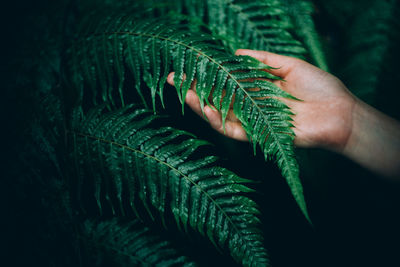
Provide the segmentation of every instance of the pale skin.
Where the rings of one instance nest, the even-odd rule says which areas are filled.
[[[279,55],[268,52],[243,49],[236,50],[236,55],[247,55],[253,57],[266,64],[275,68],[267,71],[277,76],[281,77],[284,81],[273,81],[279,87],[302,101],[287,99],[282,99],[291,109],[294,114],[293,121],[295,136],[294,142],[296,146],[305,148],[318,147],[337,152],[345,156],[376,173],[387,177],[400,178],[400,123],[363,102],[352,94],[338,78],[300,59]],[[224,131],[220,113],[213,107],[205,106],[204,113],[212,128],[227,136],[240,141],[247,141],[247,136],[240,123],[231,110],[228,115]],[[193,111],[202,116],[199,99],[195,92],[195,83],[188,92],[185,101]],[[174,85],[172,72],[168,78],[168,83]]]

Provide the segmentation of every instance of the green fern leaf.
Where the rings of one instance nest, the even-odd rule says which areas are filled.
[[[251,182],[239,177],[227,170],[215,165],[216,156],[196,156],[199,147],[204,146],[207,142],[195,139],[184,132],[168,127],[152,127],[152,123],[159,117],[146,110],[127,107],[116,111],[104,114],[104,109],[92,109],[85,120],[73,123],[76,127],[68,132],[73,146],[72,157],[76,167],[77,177],[84,180],[74,184],[78,184],[77,194],[84,196],[92,195],[101,212],[108,207],[115,214],[123,214],[132,211],[139,217],[144,217],[137,205],[141,203],[148,216],[154,220],[159,217],[166,228],[169,224],[164,221],[168,213],[172,213],[178,228],[187,233],[190,229],[207,237],[217,248],[228,249],[235,260],[247,266],[268,265],[267,253],[263,247],[263,238],[257,226],[260,222],[258,216],[259,212],[255,203],[243,194],[254,191],[243,184]]]
[[[304,59],[306,51],[301,43],[292,36],[294,26],[291,22],[289,15],[280,1],[274,0],[258,0],[254,1],[244,0],[205,0],[201,1],[193,0],[181,0],[172,2],[170,6],[165,6],[164,9],[174,9],[176,4],[183,6],[187,13],[188,21],[192,21],[191,18],[195,18],[203,22],[215,37],[224,40],[224,45],[233,51],[239,48],[245,48],[263,50]]]
[[[143,79],[150,89],[154,110],[156,91],[161,95],[166,77],[170,71],[175,71],[175,84],[184,86],[176,86],[178,96],[183,106],[183,100],[190,85],[197,79],[197,93],[202,103],[212,97],[212,102],[222,114],[223,124],[233,101],[233,111],[240,121],[254,145],[259,144],[266,158],[275,158],[277,163],[288,183],[294,197],[306,218],[309,220],[293,146],[294,133],[292,129],[291,118],[292,114],[287,106],[276,97],[282,97],[296,99],[272,83],[261,79],[281,79],[265,71],[270,67],[250,57],[244,56],[231,56],[216,45],[213,39],[204,34],[193,34],[174,25],[161,23],[157,23],[152,20],[136,24],[128,17],[117,17],[112,20],[105,20],[108,26],[100,25],[94,33],[82,39],[75,45],[81,52],[85,46],[107,47],[108,40],[114,40],[117,36],[123,45],[126,63],[130,72]],[[85,62],[75,65],[80,60],[75,57],[90,57],[88,60],[92,60],[91,68],[95,69],[99,76],[107,77],[103,65],[111,65],[107,60],[100,64],[88,55],[80,53],[71,53],[72,60],[71,75],[76,88],[81,88],[83,79],[86,81],[92,77],[85,76],[85,72],[79,70],[85,68]],[[112,90],[109,90],[107,82],[103,82],[102,91],[104,102],[112,103],[106,99],[112,98]],[[124,79],[114,72],[118,80]],[[184,73],[188,74],[186,80],[183,79]],[[121,64],[118,68],[122,69],[126,66]],[[138,92],[142,89],[137,87]]]
[[[274,0],[270,1],[252,1],[230,0],[217,1],[207,0],[208,8],[208,23],[213,32],[218,35],[232,37],[229,44],[233,50],[240,48],[246,48],[260,50],[265,50],[284,55],[292,56],[304,59],[306,51],[300,42],[294,38],[291,33],[293,26],[288,15],[279,1]]]
[[[180,255],[180,251],[170,242],[155,233],[149,228],[145,226],[137,219],[127,223],[121,223],[115,219],[98,222],[90,220],[85,221],[82,228],[82,238],[91,255],[90,260],[97,262],[101,267],[111,263],[114,266],[186,266],[198,266],[195,262],[191,261],[186,257]]]
[[[233,52],[239,48],[245,48],[263,50],[304,59],[307,53],[302,43],[293,36],[293,32],[295,32],[298,25],[293,24],[290,14],[285,1],[277,0],[188,0],[163,1],[153,0],[141,1],[126,0],[119,1],[117,5],[108,3],[109,4],[102,3],[104,9],[108,10],[118,8],[123,8],[131,10],[131,13],[136,13],[141,19],[152,17],[156,18],[161,14],[167,15],[173,20],[184,20],[189,22],[189,29],[201,32],[201,28],[207,28],[215,37],[224,41],[224,45]],[[92,9],[99,6],[98,0],[95,4],[89,5]]]
[[[283,3],[294,24],[294,30],[297,35],[304,45],[308,52],[314,64],[325,71],[329,71],[328,65],[322,45],[317,31],[316,30],[312,16],[312,14],[314,11],[313,3],[308,0],[282,0],[282,4]]]

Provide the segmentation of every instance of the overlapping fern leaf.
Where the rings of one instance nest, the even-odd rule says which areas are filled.
[[[318,34],[312,16],[314,9],[313,3],[309,0],[281,0],[285,7],[293,22],[294,26],[294,30],[300,41],[301,40],[309,55],[314,64],[323,70],[328,71],[328,65],[326,57]]]
[[[180,0],[181,4],[190,17],[195,17],[200,19],[206,24],[213,34],[225,40],[225,45],[233,51],[239,48],[244,48],[270,51],[275,53],[292,56],[304,59],[307,52],[301,43],[293,37],[294,26],[283,4],[278,0],[257,0],[253,1],[247,0]]]
[[[176,248],[171,242],[165,239],[144,225],[137,219],[127,223],[120,222],[116,219],[97,222],[93,220],[88,220],[84,222],[82,229],[82,239],[85,243],[91,255],[90,260],[100,266],[105,266],[109,265],[116,266],[182,266],[188,267],[198,265],[187,257],[181,255],[181,251]]]
[[[290,11],[294,11],[288,9],[285,0],[199,0],[182,0],[166,1],[152,0],[144,1],[124,0],[112,5],[108,4],[108,8],[118,5],[137,13],[142,13],[144,17],[157,16],[153,14],[143,13],[143,9],[152,9],[159,14],[168,14],[175,20],[183,17],[197,25],[191,25],[193,29],[200,25],[207,27],[214,36],[223,40],[226,47],[233,51],[239,48],[244,48],[270,51],[275,53],[292,56],[304,59],[307,53],[302,42],[296,39],[292,34],[297,31],[298,25],[293,24]],[[298,12],[303,14],[304,8]],[[313,27],[308,27],[304,31],[311,29]],[[136,4],[136,8],[131,7]]]
[[[293,146],[294,133],[291,127],[291,110],[276,97],[294,98],[266,79],[281,79],[265,71],[270,67],[250,57],[228,55],[212,38],[204,34],[193,34],[172,24],[157,22],[153,20],[136,23],[130,15],[103,17],[98,27],[92,28],[83,25],[85,32],[72,46],[69,57],[71,58],[70,73],[74,87],[78,89],[79,103],[92,101],[97,102],[102,101],[113,107],[117,98],[124,104],[124,80],[128,72],[134,77],[136,90],[143,96],[141,84],[144,80],[149,89],[154,108],[156,104],[156,96],[158,93],[163,104],[163,89],[168,75],[171,71],[175,72],[174,79],[178,96],[183,105],[183,99],[195,80],[197,81],[196,89],[202,105],[212,103],[221,113],[224,124],[232,102],[233,110],[254,145],[259,144],[266,158],[274,158],[287,181],[296,201],[308,220],[308,216]],[[90,85],[91,90],[83,90],[84,84]]]
[[[73,150],[71,154],[75,167],[77,181],[71,183],[77,185],[74,198],[84,207],[94,201],[101,211],[107,209],[116,214],[136,213],[139,218],[149,217],[155,220],[161,220],[166,228],[169,224],[165,221],[169,214],[175,218],[177,227],[185,232],[194,231],[206,237],[218,248],[227,249],[235,260],[246,266],[268,265],[268,257],[263,245],[263,237],[257,226],[259,222],[257,205],[244,194],[254,191],[245,185],[250,182],[215,164],[217,158],[208,154],[200,156],[196,154],[207,142],[196,139],[184,132],[168,127],[162,127],[151,125],[159,117],[148,110],[128,106],[128,107],[107,113],[104,108],[93,108],[84,120],[80,120],[78,116],[74,116],[72,129],[68,132]],[[89,196],[89,201],[82,201]]]

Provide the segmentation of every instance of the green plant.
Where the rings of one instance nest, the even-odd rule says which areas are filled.
[[[159,117],[144,109],[128,107],[121,110],[104,114],[104,108],[97,108],[88,112],[85,121],[72,121],[73,126],[69,133],[73,149],[71,153],[74,162],[77,180],[74,180],[72,186],[77,185],[76,198],[82,206],[82,197],[93,195],[101,214],[107,205],[112,214],[128,214],[133,212],[138,218],[144,218],[145,214],[153,220],[160,220],[166,229],[171,222],[165,221],[169,213],[174,217],[177,228],[186,233],[190,230],[207,237],[218,248],[228,248],[233,258],[245,265],[265,265],[268,261],[266,252],[263,246],[263,239],[257,227],[259,223],[257,205],[244,194],[254,191],[244,185],[250,181],[239,177],[227,170],[215,165],[217,157],[209,155],[195,155],[207,142],[195,139],[186,133],[169,127],[152,127],[153,122]]]
[[[204,262],[183,248],[197,244],[222,253],[221,262],[232,260],[244,266],[269,266],[270,260],[264,241],[263,224],[268,214],[262,214],[258,185],[264,181],[242,178],[227,169],[214,153],[209,141],[203,141],[174,125],[182,118],[173,114],[159,115],[167,107],[184,111],[184,96],[195,81],[202,105],[212,103],[222,113],[224,122],[230,107],[242,123],[255,150],[260,150],[266,161],[275,161],[304,217],[310,222],[304,197],[296,155],[293,144],[294,135],[291,122],[292,111],[278,98],[294,98],[277,87],[272,81],[281,79],[264,71],[272,68],[249,57],[234,56],[232,52],[241,47],[271,51],[308,60],[322,68],[337,70],[326,58],[324,48],[313,20],[314,5],[310,1],[268,0],[247,1],[237,0],[115,1],[111,0],[93,1],[86,0],[71,4],[72,8],[67,10],[63,36],[54,46],[62,52],[60,58],[37,61],[48,68],[55,61],[57,66],[40,74],[42,79],[25,88],[39,88],[30,97],[41,101],[32,107],[31,113],[36,114],[29,127],[33,145],[22,149],[31,152],[21,156],[28,178],[40,180],[41,193],[48,198],[48,207],[56,210],[53,217],[60,217],[66,233],[73,233],[73,243],[89,256],[79,262],[103,266],[111,264],[119,266],[140,265],[200,265]],[[354,68],[366,57],[358,41],[366,40],[355,34],[364,20],[373,17],[367,12],[350,31],[349,38],[355,42],[348,50],[359,52],[348,59],[346,70],[352,73],[350,78],[361,84],[367,83],[375,90],[377,81],[365,80],[365,72],[376,74],[381,57],[390,45],[386,35],[376,34],[384,45],[370,48],[376,49],[367,70],[354,73]],[[390,14],[385,13],[396,4],[387,2],[382,10],[385,27],[389,27]],[[175,71],[175,89],[166,85],[167,75]],[[55,181],[49,183],[45,180],[47,173],[41,170],[51,164],[48,176]],[[175,90],[179,103],[170,96],[171,90]],[[28,159],[40,155],[33,164]],[[322,1],[329,11],[329,1]],[[267,172],[264,179],[273,179]]]
[[[223,2],[217,8],[212,1],[204,2],[205,14],[195,14],[203,22],[189,20],[183,15],[177,20],[171,21],[176,5],[149,7],[143,12],[137,11],[144,6],[140,3],[125,11],[130,1],[112,8],[106,1],[90,15],[85,14],[79,21],[79,31],[70,44],[65,57],[65,65],[62,102],[57,105],[48,105],[49,110],[43,110],[41,114],[51,114],[61,108],[64,112],[49,121],[57,141],[44,143],[55,162],[62,161],[68,177],[66,185],[69,189],[71,202],[63,203],[79,211],[80,216],[99,216],[94,212],[96,205],[102,216],[130,216],[153,221],[158,225],[205,237],[221,252],[228,251],[236,262],[248,266],[269,265],[269,258],[264,245],[257,205],[251,198],[254,189],[249,188],[253,182],[239,177],[226,169],[219,167],[215,156],[210,156],[203,147],[207,143],[196,139],[186,133],[156,123],[158,116],[129,103],[140,102],[146,106],[149,99],[154,113],[165,105],[163,98],[166,78],[171,71],[175,71],[175,83],[183,86],[175,88],[183,108],[183,100],[189,87],[196,79],[198,95],[207,103],[212,102],[222,112],[224,121],[233,100],[233,110],[245,127],[255,147],[259,144],[267,160],[274,157],[304,215],[308,218],[292,142],[294,137],[289,110],[277,97],[294,98],[270,82],[262,79],[281,79],[266,72],[270,67],[251,58],[232,56],[231,51],[240,45],[230,41],[228,37],[234,32],[248,45],[259,39],[257,46],[304,58],[305,50],[290,32],[293,28],[288,16],[276,1],[249,3],[239,1]],[[218,27],[218,21],[210,21],[225,4],[231,15],[220,19],[227,28]],[[197,1],[178,2],[189,15],[195,15],[189,7]],[[170,14],[159,19],[142,19],[143,14],[157,18],[158,13]],[[253,28],[256,35],[247,36],[246,25]],[[258,7],[268,13],[260,20],[260,12],[254,12]],[[233,31],[233,24],[242,25],[243,31]],[[52,91],[48,89],[49,99],[57,99]],[[119,227],[114,222],[110,227]],[[137,93],[131,93],[134,86]],[[64,157],[69,150],[69,158]]]
[[[101,100],[111,106],[116,106],[113,94],[118,93],[121,106],[125,104],[123,88],[125,73],[129,71],[135,77],[136,89],[143,98],[142,89],[140,83],[142,79],[149,88],[154,109],[157,92],[163,105],[163,89],[168,74],[173,70],[175,83],[182,86],[177,86],[177,94],[182,105],[187,91],[196,78],[198,84],[197,89],[201,104],[212,102],[221,113],[224,122],[232,102],[234,112],[247,132],[254,145],[259,144],[267,159],[274,157],[288,183],[296,200],[307,219],[308,218],[292,142],[294,134],[291,128],[291,112],[277,97],[294,98],[272,83],[261,79],[280,79],[264,71],[270,67],[249,57],[234,57],[223,51],[220,46],[204,33],[196,36],[186,29],[166,22],[158,23],[153,20],[138,22],[129,14],[125,15],[118,13],[118,15],[100,16],[99,23],[94,23],[95,17],[89,20],[91,24],[97,25],[92,30],[86,25],[82,26],[83,31],[76,43],[72,45],[70,54],[71,62],[71,78],[79,96],[78,103],[84,102],[87,94],[83,89],[83,80],[90,85],[93,102],[97,103],[97,86],[101,87]],[[117,88],[114,89],[113,79],[116,75],[118,81]]]
[[[72,85],[78,98],[74,100],[80,111],[83,103],[92,102],[94,106],[99,102],[105,103],[109,109],[119,106],[125,106],[125,77],[128,72],[134,77],[136,90],[145,104],[142,81],[149,90],[154,112],[156,108],[156,93],[164,106],[163,91],[167,76],[171,71],[175,71],[175,84],[182,85],[176,88],[179,100],[182,104],[187,91],[196,78],[198,94],[202,103],[211,101],[222,114],[224,122],[232,102],[235,114],[242,123],[254,145],[259,144],[265,155],[266,159],[274,157],[289,185],[296,200],[307,219],[309,219],[304,199],[292,142],[294,134],[291,128],[291,112],[277,97],[293,98],[272,83],[261,79],[280,79],[264,71],[269,67],[249,57],[233,57],[222,49],[222,43],[205,33],[196,34],[185,22],[168,23],[166,19],[160,22],[153,20],[139,20],[137,15],[131,15],[132,12],[122,12],[118,8],[116,13],[104,16],[103,12],[96,13],[80,26],[81,30],[76,41],[72,44],[68,56],[71,62],[68,75],[72,80]],[[234,23],[243,24],[251,22],[252,17],[261,16],[258,12],[252,16],[254,8],[263,7],[263,1],[258,5],[252,4],[229,2],[227,8],[241,7],[236,16],[228,17],[227,25]],[[250,265],[265,257],[246,249],[245,242],[228,243],[229,250],[234,251],[236,246],[244,248],[231,255],[237,260]],[[273,24],[269,19],[255,25],[255,32],[261,32],[259,24],[264,27],[263,33],[271,30],[266,27],[281,28],[278,33],[290,24],[288,19],[281,20],[282,12],[275,13],[277,9],[267,5],[265,16],[279,16]],[[278,39],[280,45],[296,43],[280,34],[268,38],[262,36],[265,45],[269,41],[272,45]],[[216,37],[228,33],[233,30],[217,28],[216,21],[210,21],[210,28]],[[98,178],[93,180],[97,188],[94,193],[100,207],[100,182]],[[214,6],[207,2],[209,14],[217,13]],[[152,203],[162,210],[165,205],[164,200]],[[179,226],[179,217],[175,210],[183,210],[172,207]],[[100,159],[93,166],[102,166],[104,160]],[[208,234],[213,243],[217,245],[213,234]],[[120,177],[114,168],[110,175]],[[106,199],[113,195],[106,188]],[[108,122],[102,132],[113,126]],[[229,235],[222,237],[222,247]],[[190,0],[186,7],[191,15]],[[90,93],[85,90],[85,83],[89,85]],[[117,196],[121,199],[121,187],[117,192]],[[239,35],[248,33],[245,31],[236,31]],[[247,8],[249,14],[243,19],[241,14],[246,14]],[[239,198],[239,203],[246,203],[243,198]],[[229,222],[226,228],[235,227]],[[94,145],[89,142],[87,149]],[[141,196],[143,202],[146,191]],[[89,128],[90,122],[83,128]],[[140,136],[144,141],[147,136]],[[154,190],[158,187],[152,184]],[[141,182],[142,188],[146,184]],[[210,220],[217,219],[211,216]],[[99,149],[100,154],[105,153]]]
[[[305,217],[309,220],[293,147],[293,134],[289,108],[277,97],[294,98],[266,79],[281,79],[264,71],[270,67],[249,57],[233,56],[223,48],[234,49],[244,44],[260,49],[276,48],[274,51],[303,58],[305,51],[289,32],[293,28],[289,15],[275,1],[265,2],[221,1],[217,7],[213,1],[204,1],[207,12],[201,13],[202,8],[195,8],[198,1],[177,2],[191,15],[201,19],[203,23],[187,21],[184,17],[171,22],[171,15],[160,19],[143,19],[136,7],[122,11],[121,6],[107,9],[106,14],[101,7],[90,16],[84,16],[77,35],[71,44],[67,54],[68,67],[66,76],[73,93],[66,93],[71,100],[73,113],[72,127],[68,132],[74,148],[73,157],[77,179],[71,180],[78,185],[76,198],[80,203],[84,185],[90,186],[98,207],[102,208],[102,197],[109,201],[113,215],[117,209],[124,215],[122,195],[127,193],[131,208],[138,217],[136,194],[147,212],[154,221],[152,209],[158,210],[162,224],[166,225],[165,213],[168,206],[167,194],[172,199],[170,210],[174,216],[178,227],[187,231],[188,226],[209,238],[214,245],[223,249],[227,247],[235,260],[247,265],[267,264],[268,258],[262,243],[262,236],[250,226],[258,222],[255,204],[248,198],[238,195],[251,191],[242,185],[244,181],[220,169],[210,168],[202,164],[211,164],[215,159],[208,157],[199,161],[187,162],[186,149],[190,154],[202,142],[194,141],[183,141],[180,146],[167,145],[180,135],[168,128],[139,130],[154,118],[149,117],[137,123],[140,129],[135,129],[134,114],[144,112],[137,109],[125,114],[124,109],[100,119],[101,108],[87,113],[91,106],[105,105],[110,111],[127,105],[127,96],[132,87],[126,84],[127,77],[133,77],[137,94],[144,104],[149,93],[154,112],[158,109],[156,94],[160,97],[161,106],[165,105],[163,97],[166,78],[171,71],[175,72],[175,81],[177,94],[182,106],[187,91],[196,79],[198,93],[202,104],[212,102],[221,113],[224,122],[232,102],[234,113],[242,123],[254,145],[259,144],[267,160],[274,157]],[[167,157],[173,157],[176,153],[176,163],[162,163],[157,175],[153,169]],[[228,41],[233,32],[243,41],[239,44]],[[76,117],[87,117],[79,128]],[[142,161],[138,155],[151,160],[141,168]],[[165,14],[176,5],[166,6],[161,8]],[[189,193],[193,187],[201,190],[194,196]],[[213,173],[208,186],[203,179]],[[155,11],[151,8],[144,12],[146,16]],[[226,7],[229,15],[225,16],[221,10]],[[254,35],[250,35],[248,27],[253,28]],[[119,202],[111,204],[114,197]]]

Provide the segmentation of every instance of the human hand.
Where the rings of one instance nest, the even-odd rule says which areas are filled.
[[[302,101],[287,99],[280,99],[289,106],[294,114],[293,119],[294,131],[296,136],[294,141],[297,146],[306,147],[325,147],[334,150],[341,150],[345,147],[351,133],[352,123],[352,111],[356,102],[356,98],[350,93],[341,81],[334,76],[304,61],[298,59],[262,51],[240,49],[236,51],[236,55],[247,55],[253,57],[270,66],[277,68],[267,71],[284,79],[282,80],[272,81],[279,87]],[[242,141],[247,140],[246,134],[239,121],[234,115],[232,109],[228,114],[225,126],[225,134],[223,129],[221,116],[219,112],[205,105],[204,113],[212,127],[219,132],[229,137]],[[198,115],[203,116],[200,106],[199,99],[195,92],[195,84],[188,92],[185,101]],[[168,82],[173,85],[173,72],[168,76]]]

